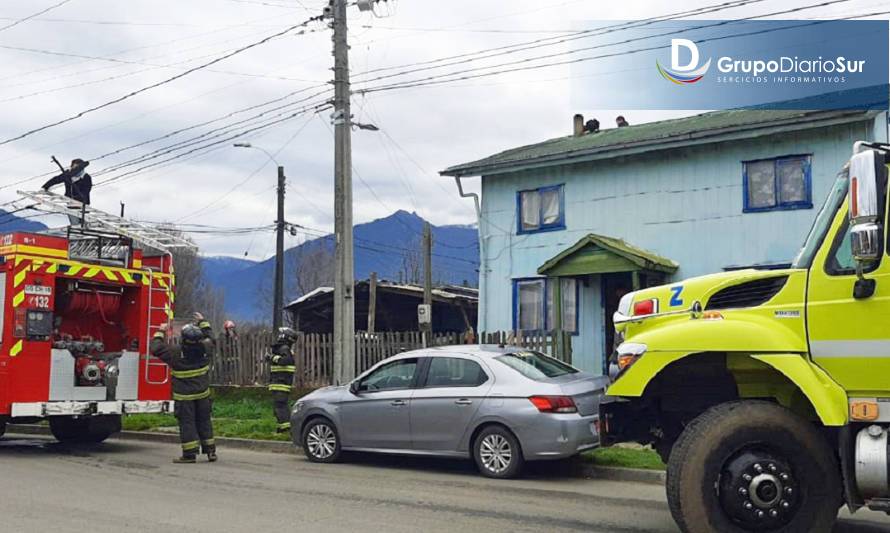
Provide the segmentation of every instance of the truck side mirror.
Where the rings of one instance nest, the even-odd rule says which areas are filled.
[[[882,228],[882,207],[884,192],[886,186],[885,163],[883,155],[874,150],[865,150],[854,155],[850,161],[849,174],[850,178],[849,215],[851,228],[852,257],[860,264],[878,260],[882,252],[883,233]]]
[[[866,263],[875,261],[880,258],[882,236],[881,227],[875,223],[863,223],[854,226],[851,230],[851,245],[853,258],[860,263]]]

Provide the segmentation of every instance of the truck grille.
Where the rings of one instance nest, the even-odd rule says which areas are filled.
[[[753,281],[733,286],[720,290],[711,297],[706,306],[706,310],[753,307],[764,304],[777,294],[787,282],[788,276],[781,276]]]

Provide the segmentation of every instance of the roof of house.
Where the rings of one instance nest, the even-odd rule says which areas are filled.
[[[450,167],[440,173],[447,176],[470,176],[495,174],[531,168],[610,158],[658,150],[760,136],[765,134],[799,130],[867,120],[877,115],[878,111],[845,110],[835,111],[768,110],[730,110],[711,112],[687,117],[603,130],[595,134],[561,137],[508,150],[479,160]]]
[[[478,302],[478,289],[465,287],[447,285],[432,288],[432,301],[460,303],[458,302],[473,303]],[[398,283],[380,279],[377,283],[377,291],[406,295],[422,299],[424,290],[422,286],[411,284]],[[286,305],[285,309],[295,310],[305,305],[311,304],[334,292],[334,287],[318,287]],[[364,287],[369,285],[369,280],[360,280],[355,283],[356,287]]]
[[[675,272],[679,267],[678,263],[657,254],[630,244],[621,239],[591,233],[581,238],[576,244],[561,252],[547,261],[538,269],[538,273],[543,275],[557,273],[561,267],[565,268],[570,262],[580,263],[581,270],[576,272],[572,268],[566,269],[573,274],[594,274],[612,272],[616,270],[598,270],[603,267],[610,268],[615,264],[605,265],[603,261],[599,261],[590,253],[602,250],[612,255],[625,259],[634,268],[671,273]]]

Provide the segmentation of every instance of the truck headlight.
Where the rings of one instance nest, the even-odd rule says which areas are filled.
[[[648,348],[646,344],[638,343],[622,343],[616,351],[617,356],[614,364],[610,366],[610,377],[614,381],[644,355]]]

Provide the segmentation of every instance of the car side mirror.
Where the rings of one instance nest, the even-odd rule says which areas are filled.
[[[352,381],[349,386],[349,390],[351,394],[356,395],[360,392],[360,388],[359,383],[358,381]]]

